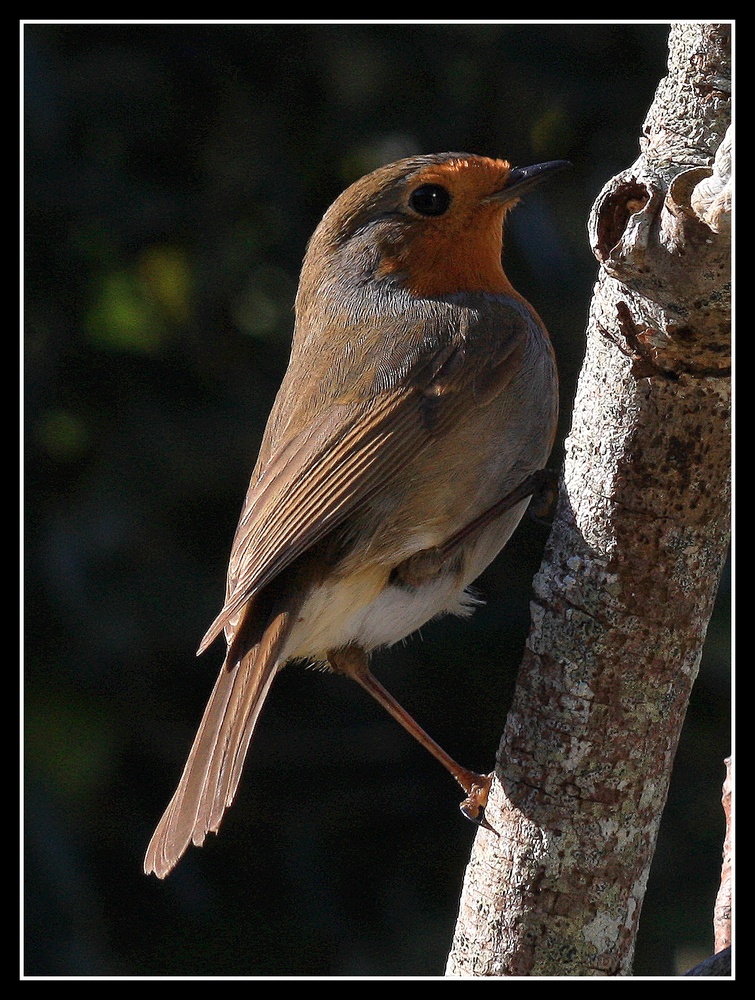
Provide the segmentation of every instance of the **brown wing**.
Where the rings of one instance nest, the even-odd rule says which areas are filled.
[[[395,343],[402,343],[395,331],[389,371],[402,373],[393,384],[375,367],[374,391],[345,401],[333,401],[311,419],[302,431],[269,451],[269,459],[257,473],[248,492],[232,548],[225,605],[201,642],[200,653],[231,623],[243,606],[294,560],[333,529],[405,467],[406,463],[442,434],[470,407],[486,405],[507,386],[517,367],[514,361],[524,352],[529,322],[514,305],[496,314],[494,324],[477,321],[473,328],[457,323],[455,338],[442,345],[427,343],[409,358],[396,358]],[[297,425],[288,415],[287,426]]]

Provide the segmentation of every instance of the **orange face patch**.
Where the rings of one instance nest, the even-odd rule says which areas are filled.
[[[451,201],[447,210],[439,216],[408,215],[404,217],[401,237],[383,248],[382,274],[401,272],[405,277],[405,286],[414,294],[424,296],[471,292],[510,293],[513,289],[501,266],[503,218],[508,205],[487,199],[505,188],[510,166],[506,161],[484,158],[460,159],[426,168],[412,178],[410,192],[424,185],[440,185],[451,195]]]

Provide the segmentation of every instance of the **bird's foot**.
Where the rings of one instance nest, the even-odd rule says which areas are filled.
[[[465,788],[467,796],[460,804],[460,812],[470,821],[491,831],[496,832],[484,815],[492,782],[493,774],[485,776],[475,774],[469,788]]]

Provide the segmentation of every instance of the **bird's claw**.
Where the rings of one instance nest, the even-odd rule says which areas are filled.
[[[467,797],[460,804],[460,811],[467,819],[479,826],[491,831],[496,832],[485,817],[485,811],[493,775],[477,776],[477,780],[469,788]]]

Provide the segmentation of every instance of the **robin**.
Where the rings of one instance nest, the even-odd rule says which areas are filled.
[[[308,244],[295,304],[296,322],[289,365],[271,412],[232,546],[224,606],[203,638],[199,654],[224,633],[227,653],[176,791],[154,833],[145,858],[144,871],[166,877],[190,844],[201,845],[209,831],[216,832],[236,792],[249,743],[276,673],[292,659],[320,664],[355,679],[445,766],[467,794],[461,809],[471,818],[482,817],[491,779],[463,768],[440,748],[375,678],[368,663],[372,650],[394,644],[441,614],[469,615],[476,601],[467,589],[502,549],[521,518],[552,448],[557,420],[557,373],[548,333],[536,312],[508,281],[501,264],[503,217],[522,195],[569,164],[560,160],[514,169],[507,161],[462,153],[415,156],[382,167],[355,182],[330,206]]]

